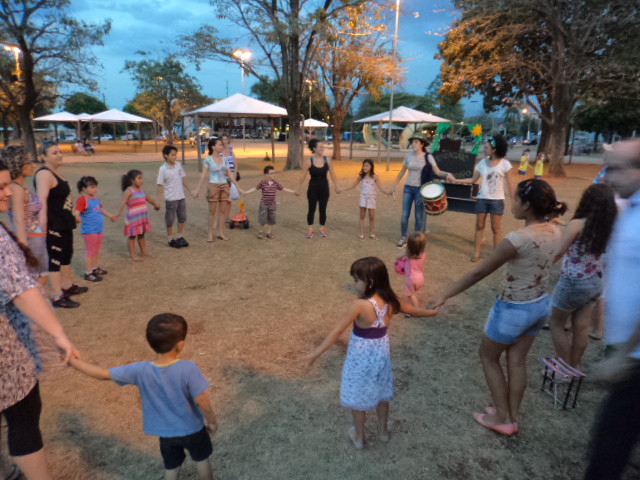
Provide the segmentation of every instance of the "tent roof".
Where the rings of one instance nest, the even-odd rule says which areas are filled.
[[[324,122],[315,119],[309,118],[304,121],[304,126],[307,127],[328,127],[328,124]]]
[[[104,123],[140,123],[144,122],[149,123],[153,122],[153,120],[127,113],[117,109],[112,109],[93,115],[87,120],[91,122]]]
[[[92,115],[83,112],[77,115],[78,119],[82,121],[89,121],[92,117]]]
[[[283,108],[243,95],[238,93],[220,101],[185,114],[182,116],[188,116],[197,114],[201,117],[214,117],[241,118],[254,117],[259,118],[282,117],[288,116],[287,111]]]
[[[392,112],[391,121],[401,123],[451,123],[451,121],[431,114],[406,107],[397,107],[390,112]],[[389,111],[354,121],[356,123],[368,123],[389,121],[390,111]]]
[[[34,119],[35,121],[50,122],[77,122],[79,119],[77,115],[64,111],[57,113],[39,117]]]

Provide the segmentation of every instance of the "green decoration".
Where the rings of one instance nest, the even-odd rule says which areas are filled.
[[[446,132],[451,128],[451,123],[440,123],[438,124],[437,125],[437,130],[436,135],[431,147],[431,151],[434,152],[438,150],[440,142],[441,135]]]

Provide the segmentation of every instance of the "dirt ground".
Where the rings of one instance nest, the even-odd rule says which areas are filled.
[[[540,357],[553,354],[548,332],[543,331],[530,353],[529,386],[524,399],[520,434],[506,439],[477,425],[470,414],[490,404],[477,353],[481,332],[500,280],[500,272],[446,304],[437,318],[405,319],[399,316],[390,330],[396,389],[390,417],[392,440],[382,445],[375,437],[375,415],[369,416],[366,450],[355,452],[345,436],[351,415],[339,405],[340,376],[349,332],[305,374],[297,358],[320,342],[355,297],[348,266],[357,258],[374,254],[391,265],[399,252],[394,246],[399,237],[401,200],[378,195],[376,240],[358,240],[357,189],[337,195],[332,192],[328,210],[329,239],[305,239],[306,197],[278,193],[278,226],[273,239],[256,239],[258,192],[245,198],[251,229],[228,231],[230,241],[206,243],[207,202],[189,198],[186,236],[192,246],[178,250],[167,247],[163,211],[150,213],[154,231],[147,237],[151,258],[137,264],[128,261],[122,220],[115,225],[107,221],[102,267],[110,272],[100,284],[89,284],[90,292],[78,297],[82,307],[74,310],[57,310],[58,317],[85,359],[105,367],[154,358],[144,338],[145,323],[155,314],[167,311],[182,314],[190,324],[184,358],[196,361],[213,385],[211,392],[221,428],[214,440],[213,464],[218,478],[223,479],[415,479],[581,479],[584,470],[592,420],[604,392],[586,380],[576,410],[554,410],[551,398],[540,391]],[[143,434],[138,389],[93,380],[67,367],[51,367],[41,380],[44,405],[42,424],[51,469],[59,479],[160,479],[163,471],[157,439]],[[424,301],[471,268],[474,215],[449,212],[427,219],[430,229],[425,276]],[[99,181],[99,195],[108,211],[115,212],[121,200],[119,177],[132,167],[144,171],[145,190],[154,196],[158,163],[73,163],[62,170],[73,185],[81,175],[94,175]],[[549,179],[561,199],[573,206],[600,168],[595,165],[570,165],[565,179]],[[241,159],[242,188],[249,189],[262,178],[263,160]],[[343,161],[336,166],[341,187],[350,185],[360,166],[360,161]],[[74,271],[81,274],[84,266],[84,247],[80,234],[75,239]],[[375,165],[383,183],[389,186],[401,165],[396,160],[388,173],[382,165]],[[278,173],[278,180],[287,187],[297,188],[300,171]],[[593,341],[586,354],[587,367],[601,357],[601,346]],[[194,161],[186,164],[187,181],[195,186],[198,175]],[[181,478],[197,478],[192,462],[187,459]],[[505,232],[521,227],[506,210]],[[401,292],[403,278],[392,272],[393,288]],[[484,241],[490,242],[489,228]]]

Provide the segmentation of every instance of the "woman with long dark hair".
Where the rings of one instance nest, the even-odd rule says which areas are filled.
[[[553,306],[550,324],[551,335],[557,356],[561,357],[572,366],[578,368],[588,343],[589,337],[590,321],[596,301],[602,292],[603,282],[603,269],[602,260],[617,214],[617,209],[613,190],[606,184],[600,183],[589,186],[583,194],[573,218],[565,228],[556,261],[564,256],[560,278],[553,292]],[[569,332],[565,332],[565,323],[570,317],[572,327]]]
[[[487,407],[484,413],[473,413],[476,422],[507,437],[519,431],[519,412],[527,381],[526,370],[526,358],[535,338],[544,324],[551,311],[551,299],[547,292],[549,270],[558,251],[561,234],[557,226],[548,219],[562,215],[566,210],[566,204],[557,201],[554,191],[549,184],[542,180],[532,179],[521,182],[517,187],[512,209],[515,219],[524,220],[524,227],[507,235],[488,258],[480,265],[446,288],[445,292],[430,303],[435,308],[444,304],[446,300],[463,292],[489,275],[502,266],[506,265],[502,285],[496,301],[489,314],[480,345],[480,357],[486,381],[493,400],[493,407]],[[500,361],[502,354],[506,355],[508,367],[506,377]]]

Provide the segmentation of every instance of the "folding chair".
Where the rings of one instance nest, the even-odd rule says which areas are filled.
[[[586,374],[570,366],[561,357],[552,357],[548,358],[541,358],[542,363],[546,366],[541,390],[554,398],[554,409],[557,405],[562,404],[562,408],[566,409],[573,391],[573,397],[572,408],[576,407],[578,397],[582,382]],[[564,387],[566,387],[566,391],[563,400],[560,396]],[[550,381],[547,387],[547,381]]]

